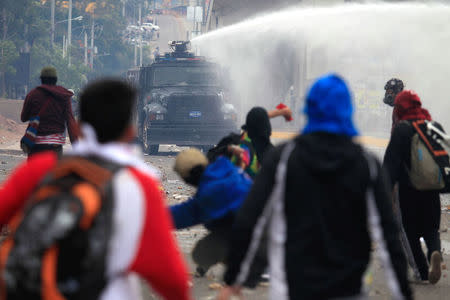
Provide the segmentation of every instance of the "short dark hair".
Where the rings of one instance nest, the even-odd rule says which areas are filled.
[[[99,143],[105,143],[117,140],[123,133],[125,129],[129,126],[131,122],[137,94],[136,90],[124,81],[119,79],[109,78],[96,81],[86,86],[80,96],[80,121],[91,125],[95,129]]]
[[[51,85],[56,85],[57,81],[57,78],[55,77],[40,77],[41,81],[42,84]]]

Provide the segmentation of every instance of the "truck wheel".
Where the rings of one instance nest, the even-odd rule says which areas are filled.
[[[157,144],[155,145],[149,145],[147,148],[147,153],[150,155],[154,155],[158,154],[159,149],[159,145]]]
[[[207,153],[208,151],[214,147],[214,145],[203,145],[199,147],[203,153]]]
[[[143,124],[142,129],[142,137],[141,139],[144,152],[150,155],[154,155],[158,153],[159,149],[159,144],[150,144],[149,133],[148,131],[149,127],[147,117]]]

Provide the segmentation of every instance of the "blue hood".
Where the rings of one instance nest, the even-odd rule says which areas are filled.
[[[304,134],[315,132],[324,132],[352,137],[359,134],[355,127],[352,120],[353,110],[351,95],[346,83],[342,78],[334,74],[329,74],[318,79],[311,88],[307,95],[306,104],[304,111],[308,118],[308,122],[303,130]]]
[[[230,213],[235,213],[240,207],[250,190],[253,181],[242,170],[237,167],[226,157],[219,157],[216,161],[208,165],[201,178],[196,194],[187,201],[170,207],[171,212],[175,225],[177,229],[185,228],[199,224],[204,224],[207,226],[213,222],[224,217]]]

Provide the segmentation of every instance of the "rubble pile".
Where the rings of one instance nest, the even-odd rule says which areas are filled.
[[[23,135],[25,131],[27,125],[25,124],[20,124],[13,120],[7,118],[0,114],[0,146],[10,145],[18,142]]]

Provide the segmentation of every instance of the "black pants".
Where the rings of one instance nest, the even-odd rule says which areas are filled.
[[[35,154],[46,151],[53,151],[57,153],[59,157],[60,156],[61,156],[63,152],[63,148],[62,145],[56,144],[35,144],[28,155],[28,158]]]
[[[434,251],[441,251],[441,244],[439,230],[441,214],[439,193],[435,192],[424,192],[415,190],[409,187],[400,186],[399,195],[400,193],[400,205],[403,225],[417,266],[419,270],[422,280],[428,280],[428,275],[429,263],[431,255]],[[423,238],[427,247],[427,255],[426,257],[421,247],[420,238]]]
[[[192,252],[192,257],[195,263],[206,272],[209,268],[218,263],[225,263],[229,247],[229,238],[230,230],[221,230],[212,232],[211,232],[197,242]],[[258,283],[267,266],[267,242],[264,238],[257,252],[250,270],[248,278],[244,284],[245,287],[254,288]]]

